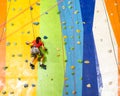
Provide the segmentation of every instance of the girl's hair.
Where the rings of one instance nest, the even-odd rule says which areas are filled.
[[[36,42],[38,45],[39,41],[40,40],[42,39],[39,37],[36,38]]]

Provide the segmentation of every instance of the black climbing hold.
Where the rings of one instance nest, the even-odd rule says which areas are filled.
[[[30,6],[30,10],[33,10],[33,8],[34,7]]]
[[[48,14],[48,12],[45,12],[45,14]]]
[[[42,38],[46,39],[49,37],[45,36]]]
[[[24,88],[27,88],[28,86],[28,84],[24,84]]]
[[[27,34],[30,34],[30,31],[28,31]]]
[[[28,60],[25,60],[26,63],[28,63]]]
[[[6,66],[2,68],[5,70],[9,68]]]
[[[15,57],[15,54],[12,54],[12,57]]]
[[[32,83],[32,87],[35,87],[37,85],[33,84]]]
[[[18,78],[18,80],[21,80],[21,78]]]

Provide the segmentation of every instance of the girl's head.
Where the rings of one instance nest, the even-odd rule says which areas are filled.
[[[40,37],[36,37],[36,42],[38,45],[39,41],[41,41],[41,38]]]

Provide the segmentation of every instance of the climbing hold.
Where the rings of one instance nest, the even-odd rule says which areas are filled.
[[[12,54],[12,57],[15,57],[15,54]]]
[[[51,81],[53,81],[53,78],[51,78]]]
[[[104,39],[100,39],[101,43],[103,40]]]
[[[74,37],[75,36],[71,36],[69,37],[73,39]]]
[[[68,92],[65,92],[66,95],[68,95]]]
[[[28,31],[27,34],[30,34],[30,31]]]
[[[18,78],[18,80],[21,80],[21,78]]]
[[[18,54],[18,57],[22,57],[22,54]]]
[[[75,9],[74,14],[78,14],[79,12],[80,11],[76,10]]]
[[[72,94],[76,94],[76,91],[74,90],[73,89]]]
[[[72,9],[74,7],[72,6],[68,6],[69,9]]]
[[[46,36],[42,37],[45,39],[48,39],[48,37]]]
[[[66,39],[67,38],[66,34],[63,38]]]
[[[64,21],[61,23],[64,25],[67,23]]]
[[[119,4],[116,2],[113,4],[116,6]]]
[[[33,22],[34,25],[39,25],[39,22]]]
[[[80,38],[80,36],[77,37]]]
[[[62,5],[62,9],[65,9],[67,7],[63,6]]]
[[[67,62],[67,60],[64,61]]]
[[[8,2],[11,2],[11,0],[8,0]]]
[[[69,85],[67,84],[65,84],[65,87],[69,87]]]
[[[32,83],[32,87],[35,87],[37,85],[33,84]]]
[[[5,70],[9,68],[6,66],[2,68]]]
[[[48,12],[45,12],[45,14],[48,14]]]
[[[108,50],[109,53],[112,53],[112,50]]]
[[[14,94],[14,92],[10,92],[10,94]]]
[[[58,11],[57,14],[60,14],[61,12],[62,11]]]
[[[12,43],[8,42],[7,41],[6,46],[8,46]]]
[[[80,41],[77,41],[78,46],[80,43]]]
[[[63,25],[63,29],[66,29],[68,27],[64,26]]]
[[[79,21],[76,21],[76,24],[79,24]]]
[[[73,71],[75,68],[75,66],[72,65],[71,68]]]
[[[79,33],[81,31],[78,29],[75,31]]]
[[[83,61],[82,60],[78,60],[78,63],[82,63]]]
[[[75,72],[70,73],[73,75],[75,75]]]
[[[14,43],[15,47],[17,44],[15,41]]]
[[[91,62],[87,60],[84,61],[85,64],[89,64]]]
[[[24,32],[21,32],[21,34],[24,34]]]
[[[74,50],[76,48],[72,47],[71,46],[70,50]]]
[[[81,78],[80,76],[80,80],[83,80],[82,76]]]
[[[26,63],[28,63],[28,60],[25,60]]]
[[[64,42],[65,46],[67,43],[68,42]]]
[[[14,26],[13,22],[12,24],[11,22],[11,26]]]
[[[36,2],[36,6],[37,4],[39,7],[40,3],[41,2]]]
[[[60,48],[56,48],[57,51],[60,51]]]
[[[86,22],[83,22],[81,23],[86,24]]]
[[[33,10],[33,8],[34,7],[30,6],[30,10]]]
[[[57,54],[57,57],[61,56],[59,55],[61,54]]]
[[[112,85],[112,81],[108,83],[110,84],[108,85]]]
[[[70,29],[73,29],[75,27],[73,26],[69,26]]]
[[[72,4],[72,1],[68,1],[68,4]]]
[[[69,79],[66,77],[63,79],[66,81]]]
[[[28,84],[24,84],[24,88],[27,88],[28,86]]]
[[[13,11],[15,11],[15,8],[12,8]]]
[[[91,84],[87,84],[86,86],[87,88],[91,88]]]
[[[2,91],[2,94],[6,94],[7,92],[6,91]]]
[[[99,10],[98,10],[95,12],[99,13]]]

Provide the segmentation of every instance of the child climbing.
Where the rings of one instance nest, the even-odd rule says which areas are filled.
[[[32,61],[31,59],[30,65],[31,69],[34,69],[35,67],[34,63],[37,58],[38,60],[38,55],[40,55],[40,67],[46,66],[43,64],[44,56],[44,55],[40,49],[41,48],[46,51],[48,50],[44,47],[44,44],[41,39],[40,37],[36,37],[36,40],[34,40],[31,42],[26,42],[27,45],[31,45],[31,55],[32,59],[31,57]]]

